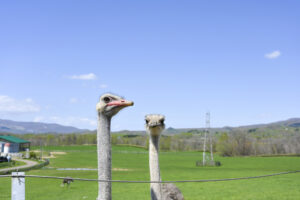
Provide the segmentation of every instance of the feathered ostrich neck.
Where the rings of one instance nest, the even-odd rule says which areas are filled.
[[[150,134],[149,139],[150,137],[149,148],[149,157],[150,175],[151,181],[161,181],[160,173],[159,160],[159,134],[158,136],[154,136]],[[151,192],[151,199],[154,200],[162,200],[162,195],[161,184],[159,183],[152,183],[150,184]]]
[[[111,118],[124,108],[129,106],[133,106],[134,103],[123,98],[118,96],[107,93],[102,95],[99,100],[99,101],[96,105],[96,109],[98,113],[97,141],[98,165],[98,179],[102,180],[111,181],[111,145],[110,130]],[[98,182],[98,196],[97,200],[112,200],[111,191],[111,182]]]
[[[98,113],[98,121],[97,138],[98,167],[98,179],[103,180],[111,180],[111,152],[110,131],[111,117],[106,116],[102,113]],[[99,182],[98,186],[99,188],[99,195],[97,200],[110,200],[112,199],[111,194],[111,182]]]

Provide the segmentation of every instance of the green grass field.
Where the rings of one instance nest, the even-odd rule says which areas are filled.
[[[6,162],[0,163],[0,169],[4,168],[13,167],[24,165],[25,165],[25,163],[20,161],[15,161],[11,162]]]
[[[195,162],[203,157],[200,152],[164,152],[160,154],[161,172],[162,180],[178,180],[213,179],[242,177],[268,174],[285,171],[300,170],[300,157],[215,157],[222,163],[222,167],[196,167]],[[236,200],[267,200],[300,199],[300,173],[257,179],[220,182],[198,183],[184,183],[176,184],[182,192],[186,200],[202,200],[206,199],[219,200],[225,199]],[[68,171],[56,170],[55,168],[97,168],[96,146],[62,146],[60,147],[48,147],[44,149],[47,151],[62,151],[68,153],[64,155],[54,155],[57,157],[50,159],[50,165],[45,169],[29,171],[25,174],[55,176],[66,176],[80,178],[97,178],[97,171]],[[61,180],[26,178],[26,199],[31,200],[79,200],[86,199],[95,200],[97,196],[97,182],[90,182],[76,181],[72,183],[70,187],[61,187]],[[128,169],[128,171],[112,171],[113,180],[149,180],[148,157],[148,152],[141,148],[121,146],[113,146],[113,168],[124,169]],[[125,183],[112,183],[113,199],[128,200],[136,200],[150,199],[149,184]],[[10,200],[10,178],[0,178],[0,200]]]

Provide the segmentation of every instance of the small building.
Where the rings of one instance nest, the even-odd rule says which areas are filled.
[[[17,153],[21,151],[25,151],[28,147],[29,150],[30,146],[30,141],[25,140],[12,136],[6,136],[0,135],[0,153]]]

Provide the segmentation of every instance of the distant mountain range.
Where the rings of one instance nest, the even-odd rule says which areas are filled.
[[[219,128],[211,128],[212,133],[213,132],[229,132],[237,130],[241,130],[245,131],[251,130],[248,132],[259,131],[268,131],[285,129],[290,127],[293,128],[300,128],[300,118],[292,118],[287,120],[270,123],[264,124],[259,124],[243,126],[236,127],[232,127],[228,126]],[[197,133],[205,131],[205,128],[175,128],[169,127],[164,130],[163,134],[166,135],[171,135],[183,133]],[[140,135],[145,134],[145,131],[134,131],[124,130],[122,131],[114,132],[114,134],[137,135]]]
[[[286,127],[300,127],[300,118],[290,118],[290,119],[282,121],[275,122],[266,124],[260,124],[254,125],[242,126],[239,128],[269,128]]]
[[[31,133],[35,134],[42,133],[60,133],[65,134],[72,133],[95,132],[97,131],[93,131],[86,129],[79,129],[75,127],[69,126],[65,126],[57,124],[44,123],[36,122],[20,122],[9,120],[0,120],[0,134],[10,133],[19,134]],[[263,130],[267,129],[267,130],[287,128],[291,127],[292,128],[300,128],[300,118],[290,118],[292,119],[265,124],[260,124],[244,126],[234,127],[210,128],[214,132],[229,132],[235,130]],[[180,128],[180,129],[169,127],[164,132],[165,135],[171,135],[178,134],[184,132],[193,132],[197,133],[205,130],[205,128]],[[114,132],[114,134],[139,135],[145,134],[145,131],[136,131],[124,130],[122,131]]]
[[[70,126],[65,126],[57,124],[51,123],[30,122],[20,122],[9,120],[4,120],[0,119],[0,133],[9,133],[20,134],[31,133],[35,134],[40,133],[79,133],[86,132],[90,131],[86,129],[80,129]]]

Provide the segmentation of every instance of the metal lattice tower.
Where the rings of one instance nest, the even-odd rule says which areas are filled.
[[[210,112],[207,112],[206,115],[206,131],[209,132],[210,126]]]
[[[204,138],[203,151],[203,163],[202,163],[204,167],[206,165],[206,161],[210,160],[211,163],[214,163],[213,153],[213,149],[212,138],[210,128],[210,112],[207,112],[206,115],[205,123],[206,125]],[[206,145],[207,137],[209,138],[210,148],[210,157],[206,155]]]
[[[212,134],[210,128],[210,112],[207,112],[206,115],[206,130],[209,136],[210,148],[210,159],[211,163],[214,163],[213,151],[213,147]]]

